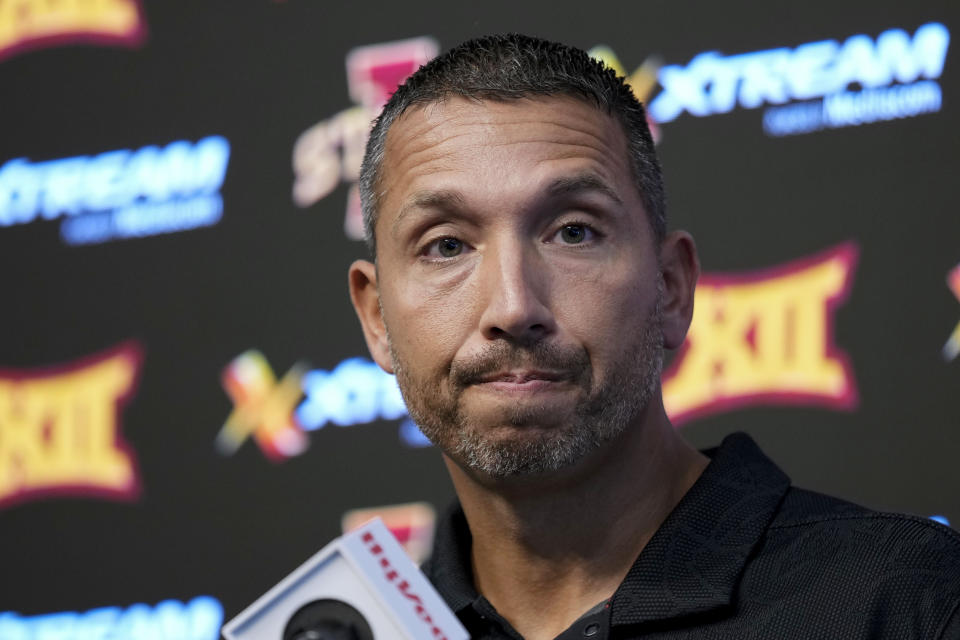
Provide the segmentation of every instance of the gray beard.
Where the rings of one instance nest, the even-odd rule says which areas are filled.
[[[521,350],[505,342],[486,353],[483,365],[457,370],[456,363],[451,367],[452,392],[413,377],[387,335],[397,380],[410,415],[426,437],[462,467],[495,479],[515,478],[555,472],[573,465],[590,453],[618,437],[650,403],[659,386],[663,355],[661,294],[658,290],[657,300],[633,342],[627,345],[602,386],[595,386],[587,355],[532,346]],[[472,425],[460,406],[459,393],[478,373],[497,370],[502,363],[517,359],[518,350],[531,355],[523,361],[563,363],[568,367],[574,364],[580,369],[579,384],[587,392],[585,400],[579,404],[567,424],[560,428],[543,430],[533,434],[521,427],[533,422],[541,408],[517,405],[507,413],[506,422],[520,428],[521,438],[493,438],[483,428]],[[457,377],[465,382],[457,385]]]

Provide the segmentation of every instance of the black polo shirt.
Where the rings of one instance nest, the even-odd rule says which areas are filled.
[[[747,435],[735,434],[727,437],[719,448],[704,452],[712,459],[706,470],[652,537],[610,600],[590,610],[556,640],[595,640],[636,638],[787,639],[960,639],[960,533],[925,518],[876,512],[827,496],[791,487],[788,477],[764,455]],[[473,586],[470,558],[471,536],[462,510],[456,504],[439,526],[432,557],[423,569],[475,640],[521,638]]]

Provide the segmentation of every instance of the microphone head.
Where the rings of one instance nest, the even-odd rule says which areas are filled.
[[[328,544],[223,627],[222,634],[228,640],[375,640],[412,640],[446,638],[450,640],[469,640],[469,635],[455,614],[413,562],[380,519],[374,519]]]
[[[287,624],[283,634],[283,640],[374,640],[373,632],[363,615],[354,607],[343,601],[334,599],[319,599],[305,604],[292,615]]]

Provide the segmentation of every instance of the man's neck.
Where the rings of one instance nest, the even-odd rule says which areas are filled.
[[[552,639],[588,610],[612,595],[645,545],[707,465],[708,460],[678,437],[659,405],[654,413],[581,462],[578,468],[553,477],[495,482],[477,479],[450,460],[446,461],[473,536],[471,555],[476,589],[528,640]]]

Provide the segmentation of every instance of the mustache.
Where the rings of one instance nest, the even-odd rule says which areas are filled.
[[[516,369],[530,369],[553,372],[568,376],[575,381],[590,373],[590,361],[584,349],[575,347],[567,347],[545,342],[538,342],[528,346],[523,346],[507,342],[499,342],[489,346],[482,351],[465,359],[454,361],[451,366],[450,378],[455,386],[460,389],[481,382],[485,377],[505,370]]]

